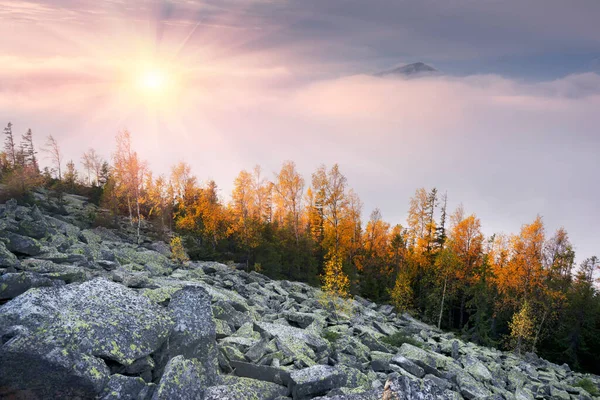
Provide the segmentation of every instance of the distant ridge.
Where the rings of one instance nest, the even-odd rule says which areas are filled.
[[[439,73],[438,70],[422,62],[417,62],[409,64],[390,70],[377,73],[375,76],[383,77],[390,76],[398,76],[413,77],[423,75],[430,75]]]

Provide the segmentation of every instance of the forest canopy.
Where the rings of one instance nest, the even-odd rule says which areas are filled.
[[[535,352],[552,361],[600,374],[600,296],[595,275],[600,267],[600,259],[591,256],[576,267],[574,247],[565,228],[550,230],[539,215],[524,222],[519,232],[484,235],[481,222],[475,213],[460,206],[453,210],[447,210],[447,196],[434,188],[418,188],[407,202],[408,217],[404,225],[386,223],[379,209],[371,210],[368,219],[363,218],[363,205],[337,164],[320,167],[307,178],[301,175],[293,161],[285,161],[275,176],[267,177],[260,166],[241,171],[235,179],[232,192],[227,200],[221,198],[216,181],[201,182],[186,162],[173,166],[169,175],[155,175],[135,150],[128,131],[117,133],[115,151],[106,161],[93,149],[86,150],[78,162],[64,159],[59,143],[51,136],[46,138],[42,151],[49,165],[41,170],[31,130],[17,137],[10,122],[4,130],[4,150],[0,154],[0,180],[3,184],[3,196],[31,202],[30,192],[41,185],[58,193],[69,192],[87,195],[109,213],[109,218],[97,216],[96,224],[109,226],[119,217],[126,217],[139,235],[142,224],[152,226],[157,238],[180,245],[182,240],[187,253],[181,259],[230,261],[277,279],[297,280],[324,287],[341,296],[353,295],[392,304],[400,311],[408,311],[441,328],[458,332],[467,339],[480,344],[514,350],[520,353]]]

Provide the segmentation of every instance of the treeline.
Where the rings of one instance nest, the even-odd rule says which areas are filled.
[[[320,167],[307,179],[299,174],[294,163],[288,160],[273,177],[265,176],[260,167],[238,173],[229,201],[222,200],[215,181],[200,183],[188,164],[180,163],[173,167],[169,176],[155,176],[133,148],[128,131],[118,133],[110,165],[90,149],[82,158],[83,174],[78,172],[73,161],[67,162],[64,174],[62,154],[55,140],[49,136],[45,148],[52,165],[40,172],[29,130],[23,137],[21,146],[16,146],[10,124],[5,130],[5,150],[0,156],[1,181],[30,185],[46,184],[94,193],[100,205],[115,216],[126,216],[139,233],[142,221],[151,222],[159,236],[177,235],[182,237],[191,259],[233,261],[277,279],[299,280],[326,287],[341,295],[348,293],[395,305],[398,309],[416,312],[425,320],[442,328],[460,332],[467,339],[482,344],[526,352],[533,351],[558,363],[568,362],[572,367],[600,373],[600,297],[593,274],[600,268],[599,258],[592,257],[575,266],[575,252],[565,229],[548,232],[540,216],[523,225],[518,233],[484,236],[478,216],[459,207],[455,210],[447,210],[447,198],[435,189],[418,189],[410,200],[406,225],[392,225],[384,220],[379,210],[373,209],[367,222],[363,224],[362,203],[337,165]]]

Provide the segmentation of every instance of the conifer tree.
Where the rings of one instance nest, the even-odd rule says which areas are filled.
[[[11,168],[15,168],[17,164],[17,151],[12,130],[12,123],[8,122],[7,126],[4,129],[4,134],[6,135],[4,149],[5,147],[5,152],[10,163]]]
[[[26,165],[30,166],[35,173],[39,173],[39,167],[36,155],[37,153],[35,150],[33,142],[32,131],[31,129],[28,129],[26,133],[22,137],[22,147],[24,156],[24,160]]]

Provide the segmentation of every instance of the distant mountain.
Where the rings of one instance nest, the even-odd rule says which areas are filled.
[[[392,76],[396,76],[413,77],[423,75],[431,75],[439,73],[438,70],[422,62],[408,64],[391,70],[376,73],[375,76],[383,77]]]

